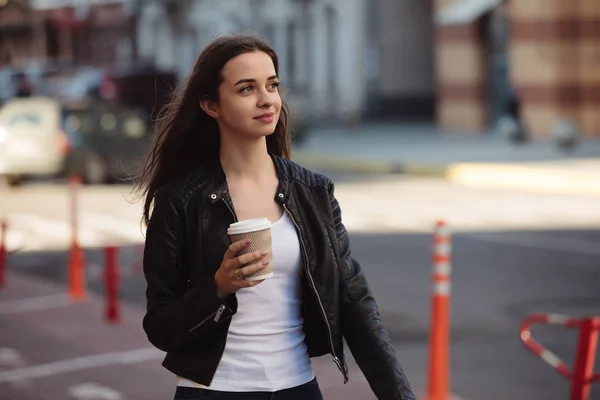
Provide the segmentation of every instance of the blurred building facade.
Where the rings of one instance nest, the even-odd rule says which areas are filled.
[[[113,70],[122,66],[132,66],[135,61],[135,13],[130,0],[0,0],[0,104],[14,96],[38,93],[48,86],[46,80],[50,75],[61,76],[65,80],[86,69]]]
[[[560,119],[566,119],[575,123],[584,135],[600,137],[600,31],[600,1],[593,0],[436,0],[436,25],[437,120],[441,126],[460,130],[481,131],[492,125],[504,114],[514,108],[531,135],[548,135]]]
[[[35,63],[48,63],[53,62],[66,64],[75,63],[83,65],[106,66],[113,66],[117,61],[130,58],[133,46],[132,39],[134,31],[133,22],[127,0],[101,0],[85,1],[71,0],[67,1],[53,0],[6,0],[0,7],[0,65],[10,66],[14,68],[23,68]]]
[[[206,44],[219,35],[231,32],[258,33],[272,43],[280,56],[280,73],[284,87],[289,89],[286,97],[296,111],[307,117],[356,121],[366,118],[384,118],[388,117],[433,120],[435,99],[434,89],[433,29],[431,16],[433,12],[432,0],[232,0],[215,2],[211,0],[147,0],[140,10],[137,40],[140,58],[163,69],[176,69],[181,77],[185,77],[192,69],[195,59]]]
[[[44,36],[44,26],[43,21],[38,14],[33,11],[26,1],[12,0],[0,3],[0,66],[20,64],[29,60],[42,58],[44,53],[43,42],[39,39]]]

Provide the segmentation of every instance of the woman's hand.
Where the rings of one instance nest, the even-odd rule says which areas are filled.
[[[221,299],[235,292],[242,288],[254,287],[265,280],[253,281],[247,281],[243,278],[264,268],[268,265],[269,260],[260,261],[268,253],[264,251],[258,251],[236,256],[238,252],[246,248],[252,243],[250,239],[235,242],[231,244],[225,254],[221,265],[215,275],[215,279],[217,286],[217,294]],[[251,264],[242,268],[240,268],[246,264]]]

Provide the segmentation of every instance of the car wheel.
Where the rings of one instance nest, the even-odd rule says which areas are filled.
[[[109,178],[108,169],[107,163],[101,157],[93,153],[86,155],[83,164],[82,179],[85,184],[94,185],[98,185],[107,183]]]
[[[19,175],[10,175],[6,176],[6,182],[7,182],[9,186],[13,187],[21,185],[23,181],[23,176]]]

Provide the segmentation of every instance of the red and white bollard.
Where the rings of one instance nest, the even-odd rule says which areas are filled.
[[[449,230],[444,221],[438,221],[435,226],[435,231],[433,237],[433,265],[432,288],[432,307],[430,339],[430,349],[428,377],[428,400],[449,400],[449,360],[450,326],[451,258],[451,243]]]
[[[114,246],[105,247],[105,279],[106,301],[106,305],[105,318],[108,323],[118,323],[120,320],[119,293],[119,277],[118,254],[118,248]]]

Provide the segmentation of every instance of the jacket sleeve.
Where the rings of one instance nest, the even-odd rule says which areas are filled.
[[[166,352],[176,352],[195,340],[201,339],[202,334],[209,331],[233,313],[228,304],[217,296],[217,287],[213,275],[195,283],[192,289],[187,290],[188,273],[189,269],[182,265],[182,254],[185,240],[182,220],[183,214],[183,207],[178,200],[160,189],[155,196],[153,212],[147,228],[143,264],[144,275],[147,283],[146,293],[147,307],[146,314],[143,320],[143,327],[150,342],[159,349]]]
[[[329,183],[329,196],[332,209],[340,259],[340,299],[342,333],[358,365],[365,376],[377,398],[386,399],[414,400],[415,398],[401,366],[396,357],[395,350],[385,329],[375,300],[372,295],[360,265],[351,255],[348,233],[342,222],[341,211],[339,204],[334,195],[334,185]]]

